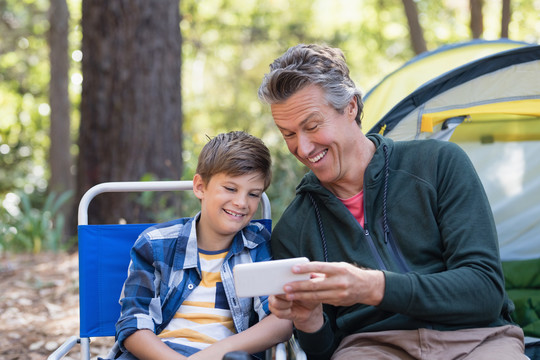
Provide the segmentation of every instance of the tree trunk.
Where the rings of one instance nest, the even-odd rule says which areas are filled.
[[[511,17],[511,0],[503,0],[502,3],[502,7],[501,28],[501,38],[508,38],[509,36],[509,25]]]
[[[416,55],[427,51],[427,48],[423,33],[423,30],[420,24],[416,5],[413,0],[403,0],[403,3],[408,22],[410,33],[411,43]]]
[[[470,0],[470,11],[471,9],[470,26],[471,30],[473,39],[477,39],[481,37],[483,33],[483,16],[482,12],[483,4],[483,0]]]
[[[77,176],[77,200],[91,187],[98,183],[112,181],[139,181],[146,175],[156,180],[179,180],[182,173],[182,117],[180,80],[181,58],[181,45],[179,0],[83,0],[82,16],[83,84],[81,104],[81,120]],[[148,221],[153,216],[127,196],[109,194],[98,196],[91,204],[89,211],[89,221],[97,223],[115,223],[122,219],[129,221]]]
[[[69,12],[66,0],[51,0],[48,14],[50,26],[49,30],[50,64],[50,84],[49,99],[51,111],[50,116],[50,138],[49,161],[51,174],[49,181],[49,190],[58,194],[74,189],[74,179],[71,173],[72,159],[70,152],[71,145],[70,128],[70,103],[68,91],[69,79],[69,60],[68,45],[69,23]],[[71,206],[67,202],[60,211],[66,219]],[[66,228],[62,234],[67,234]]]

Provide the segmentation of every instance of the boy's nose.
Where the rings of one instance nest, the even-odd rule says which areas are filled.
[[[237,194],[234,198],[233,203],[240,208],[242,208],[246,207],[247,201],[247,195],[239,194]]]

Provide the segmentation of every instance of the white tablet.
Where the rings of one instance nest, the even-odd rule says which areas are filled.
[[[251,297],[276,294],[284,294],[283,287],[286,283],[302,280],[308,280],[311,274],[293,274],[291,270],[293,265],[310,262],[306,257],[300,257],[298,258],[293,258],[236,265],[233,270],[236,293],[238,297]]]

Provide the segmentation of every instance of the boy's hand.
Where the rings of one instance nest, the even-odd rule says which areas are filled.
[[[324,322],[322,303],[319,302],[295,301],[287,299],[287,295],[271,295],[269,298],[269,308],[273,314],[279,318],[292,320],[296,328],[301,331],[311,333],[315,332],[323,326]]]

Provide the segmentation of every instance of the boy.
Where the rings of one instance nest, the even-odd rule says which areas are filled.
[[[269,233],[261,224],[251,221],[263,194],[271,182],[271,160],[269,151],[261,140],[244,132],[237,131],[215,136],[202,148],[193,182],[193,192],[200,199],[201,211],[192,218],[184,218],[151,227],[140,235],[131,252],[132,259],[120,302],[122,309],[116,328],[117,342],[108,357],[123,359],[221,359],[225,353],[235,351],[257,353],[289,338],[292,331],[291,323],[269,314],[267,297],[247,298],[236,297],[231,271],[235,264],[270,260]],[[257,315],[259,322],[250,327],[255,320]]]

